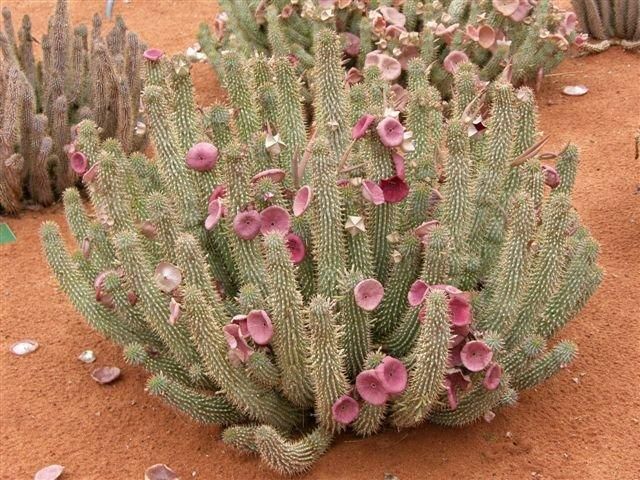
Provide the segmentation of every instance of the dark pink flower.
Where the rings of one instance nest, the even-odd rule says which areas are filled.
[[[205,220],[205,230],[211,230],[217,224],[222,216],[224,208],[222,202],[220,198],[216,198],[216,199],[210,202],[208,206],[208,215]]]
[[[424,300],[429,290],[429,287],[427,283],[420,279],[418,279],[412,284],[408,293],[408,301],[410,306],[415,307],[421,304]]]
[[[277,205],[273,205],[266,208],[260,213],[260,218],[261,224],[260,231],[263,235],[272,232],[279,232],[285,234],[289,232],[291,224],[290,221],[290,216],[287,210]]]
[[[226,193],[226,186],[224,185],[219,185],[214,188],[209,198],[209,202],[210,202],[216,199],[225,197]]]
[[[459,369],[449,370],[446,377],[450,382],[452,387],[458,389],[462,391],[467,391],[471,386],[471,379],[468,375],[464,375]]]
[[[396,118],[390,117],[386,117],[377,124],[376,129],[381,141],[386,147],[397,147],[401,145],[404,139],[405,128]]]
[[[447,363],[450,367],[457,367],[463,365],[461,356],[461,352],[465,345],[464,341],[451,347],[449,351],[449,355]]]
[[[400,394],[405,390],[407,383],[408,375],[405,365],[399,360],[390,356],[385,356],[381,363],[375,368],[375,370],[384,389],[390,394]]]
[[[383,192],[379,185],[369,180],[363,180],[361,188],[362,188],[362,194],[365,199],[369,201],[375,205],[380,205],[385,203],[384,193]]]
[[[542,170],[545,184],[554,189],[560,185],[561,178],[556,169],[551,166],[547,165],[542,165]]]
[[[382,285],[379,281],[370,278],[361,281],[354,287],[354,295],[356,303],[359,307],[366,311],[371,311],[375,310],[381,301],[384,294],[384,289]]]
[[[451,317],[451,321],[454,326],[465,326],[470,324],[472,316],[471,309],[471,305],[466,295],[464,294],[459,294],[455,295],[450,295],[449,306]]]
[[[344,425],[348,425],[356,419],[359,414],[359,406],[357,401],[348,395],[343,395],[336,400],[332,407],[332,414],[333,418],[336,422]]]
[[[469,370],[473,372],[477,372],[482,370],[492,361],[493,353],[489,347],[482,341],[475,340],[466,343],[462,349],[460,355],[463,365]]]
[[[444,67],[446,71],[452,74],[456,73],[459,67],[459,65],[469,60],[467,55],[463,52],[458,50],[453,50],[444,58]]]
[[[249,336],[249,332],[247,328],[247,315],[239,314],[232,317],[232,323],[237,324],[239,327],[239,331],[242,336],[245,337]]]
[[[252,310],[247,316],[246,322],[248,332],[255,343],[259,345],[266,345],[270,342],[273,335],[273,328],[271,320],[265,310]]]
[[[451,329],[453,334],[457,336],[466,337],[469,335],[470,331],[470,326],[468,325],[462,325],[460,326],[452,325]]]
[[[367,402],[373,405],[383,405],[387,401],[389,394],[384,388],[374,369],[361,371],[356,378],[356,388],[360,396]]]
[[[295,217],[299,217],[306,211],[310,204],[313,196],[313,191],[311,187],[306,185],[301,187],[295,195],[293,201],[293,213]]]
[[[214,167],[218,159],[219,153],[217,147],[207,142],[200,142],[190,148],[187,153],[186,160],[187,166],[192,169],[200,172],[209,171]]]
[[[375,119],[375,116],[369,114],[365,114],[359,118],[359,119],[352,129],[351,135],[354,140],[359,139],[364,137]]]
[[[252,184],[264,178],[268,178],[275,183],[279,183],[285,178],[286,174],[284,170],[277,168],[271,168],[273,169],[268,169],[258,173],[252,179]]]
[[[303,240],[297,235],[293,233],[290,233],[285,237],[286,243],[290,253],[291,259],[294,264],[298,264],[304,260],[306,253],[306,249]]]
[[[496,35],[494,30],[491,26],[487,25],[482,25],[478,30],[478,41],[479,45],[483,48],[488,49],[493,46],[496,40]]]
[[[343,50],[345,54],[351,57],[355,57],[359,54],[361,46],[361,42],[359,37],[349,32],[343,32],[341,35],[344,45]]]
[[[409,188],[403,179],[396,176],[390,178],[381,180],[379,185],[383,192],[385,202],[390,203],[398,203],[405,199],[409,193]]]
[[[88,168],[88,160],[86,156],[82,152],[76,151],[71,154],[69,161],[70,161],[70,165],[73,171],[80,175],[84,175]]]
[[[405,160],[403,156],[399,154],[393,152],[392,157],[392,161],[393,161],[396,172],[396,176],[403,180],[405,179]]]
[[[163,55],[164,54],[162,50],[155,48],[151,48],[144,51],[143,56],[144,58],[153,62],[155,62],[159,60]]]
[[[224,336],[230,348],[241,362],[245,362],[250,357],[253,352],[240,332],[240,328],[238,324],[228,324],[223,327]]]
[[[244,240],[251,240],[255,238],[260,231],[261,225],[261,215],[255,210],[247,210],[238,213],[233,220],[233,229],[237,236]]]
[[[361,72],[356,67],[352,67],[352,68],[348,70],[345,80],[347,84],[352,85],[353,85],[362,81],[364,77],[363,76]]]
[[[489,390],[493,390],[497,389],[500,384],[502,373],[502,367],[496,363],[492,363],[486,371],[484,380],[483,381],[483,385]]]

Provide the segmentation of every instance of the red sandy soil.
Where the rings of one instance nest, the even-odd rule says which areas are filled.
[[[500,411],[494,421],[459,430],[427,426],[399,433],[390,432],[363,440],[345,434],[305,478],[382,480],[386,472],[403,479],[605,479],[628,480],[640,478],[640,392],[634,371],[640,352],[640,165],[634,158],[634,133],[640,125],[640,57],[614,49],[598,56],[567,60],[545,83],[540,97],[541,127],[551,138],[552,150],[571,140],[581,145],[582,157],[575,193],[575,205],[602,246],[601,263],[607,272],[603,285],[579,316],[561,335],[576,340],[581,349],[577,361],[546,384],[523,395],[517,408]],[[145,372],[126,365],[118,349],[92,332],[57,288],[41,255],[37,229],[44,220],[64,221],[59,207],[43,212],[25,212],[20,219],[5,218],[18,237],[17,243],[0,247],[0,478],[13,480],[31,478],[38,469],[53,462],[65,465],[64,479],[103,480],[141,478],[146,467],[155,463],[168,463],[184,479],[254,479],[277,478],[254,459],[239,455],[218,440],[219,429],[197,425],[144,393]],[[116,3],[116,12],[124,15],[128,25],[157,46],[173,53],[191,44],[199,21],[212,18],[214,10],[210,1],[134,0],[131,4]],[[34,22],[36,35],[41,31],[54,0],[2,0],[14,9],[14,19],[26,12],[40,16]],[[88,376],[93,367],[114,364],[123,369],[122,378],[111,386],[99,386]],[[196,82],[205,104],[213,101],[215,80],[208,66],[196,67]],[[71,1],[74,21],[86,21],[95,10],[102,11],[104,1]],[[36,353],[19,359],[8,352],[11,343],[24,338],[34,338],[42,345]],[[585,97],[564,97],[559,92],[565,84],[585,83],[591,90]],[[99,360],[93,365],[84,365],[75,358],[88,347],[95,351]]]

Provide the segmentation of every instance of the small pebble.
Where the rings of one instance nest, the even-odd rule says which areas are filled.
[[[78,360],[82,361],[84,363],[93,363],[96,359],[95,353],[91,350],[85,350],[79,355]]]
[[[12,353],[18,356],[24,356],[33,352],[37,350],[39,346],[38,341],[26,339],[13,344],[10,349]]]

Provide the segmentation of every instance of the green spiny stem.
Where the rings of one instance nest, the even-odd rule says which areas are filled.
[[[359,372],[363,369],[363,366],[372,345],[371,330],[371,322],[370,314],[359,307],[356,303],[353,290],[358,283],[366,278],[360,271],[352,270],[344,274],[341,283],[341,296],[338,304],[340,313],[339,320],[344,333],[344,340],[342,344],[346,357],[346,367],[349,378],[354,379]]]
[[[246,364],[247,374],[250,379],[266,388],[272,389],[277,387],[281,383],[280,372],[270,357],[265,351],[255,351],[249,358]]]
[[[429,416],[429,421],[440,425],[460,427],[468,425],[480,419],[488,412],[499,405],[506,392],[506,386],[507,383],[503,377],[500,387],[494,390],[488,390],[482,385],[475,386],[472,391],[465,395],[460,401],[456,409],[452,410],[449,408],[440,408],[433,411]]]
[[[41,228],[41,234],[46,258],[61,288],[69,298],[74,306],[85,319],[93,329],[118,344],[123,345],[139,341],[131,329],[111,312],[95,301],[95,293],[89,284],[84,280],[80,271],[67,252],[58,226],[52,222],[45,222]]]
[[[340,38],[333,32],[327,29],[320,29],[316,35],[314,42],[316,57],[316,64],[312,75],[314,79],[313,90],[316,109],[315,113],[316,121],[320,134],[328,139],[332,154],[337,161],[341,158],[347,147],[348,141],[348,127],[347,122],[348,104],[346,95],[343,87],[344,73],[341,65],[342,53]]]
[[[309,300],[316,292],[316,279],[317,275],[312,256],[308,253],[299,265],[298,263],[296,274],[301,293],[305,302]],[[307,252],[313,251],[313,240],[311,232],[311,227],[307,219],[300,217],[294,217],[292,220],[292,232],[301,238],[306,248]]]
[[[184,155],[191,147],[201,140],[202,136],[200,125],[196,116],[196,108],[193,85],[189,72],[188,61],[184,55],[177,55],[172,59],[173,65],[173,69],[171,77],[171,83],[173,94],[173,118],[176,129],[179,134],[177,137],[180,150]]]
[[[346,248],[342,220],[342,207],[341,192],[336,184],[337,178],[337,160],[329,151],[328,145],[325,139],[321,137],[316,140],[312,152],[313,181],[312,185],[314,193],[311,206],[313,215],[313,227],[312,231],[314,248],[314,255],[318,272],[318,293],[327,296],[332,296],[336,293],[340,276],[345,269]]]
[[[241,414],[227,401],[223,395],[206,395],[161,373],[150,378],[147,383],[147,388],[150,394],[159,396],[169,404],[199,422],[205,424],[230,425],[245,421],[245,417]]]
[[[262,460],[274,470],[284,475],[294,475],[307,471],[330,446],[333,436],[320,427],[296,440],[289,440],[281,435],[276,429],[266,424],[256,428],[255,435],[256,446]]]
[[[277,233],[272,233],[265,236],[264,245],[268,282],[270,289],[268,298],[269,312],[273,319],[274,329],[272,345],[276,358],[277,365],[282,374],[282,382],[281,387],[284,395],[294,404],[304,408],[313,402],[313,394],[309,370],[309,355],[304,326],[306,313],[303,309],[302,297],[296,283],[294,267],[290,259],[290,255],[282,235]]]
[[[228,92],[229,99],[234,108],[236,113],[235,122],[238,130],[239,138],[243,143],[248,144],[254,135],[260,128],[259,116],[256,110],[256,102],[253,94],[254,90],[251,84],[251,77],[245,74],[245,63],[236,52],[228,52],[223,57],[225,73],[225,86]]]
[[[390,354],[398,358],[403,357],[409,353],[413,347],[420,330],[420,324],[419,319],[420,307],[411,307],[407,309],[394,329],[383,342]]]
[[[579,154],[577,146],[572,144],[568,144],[559,155],[556,164],[556,169],[560,177],[560,184],[554,190],[554,194],[562,193],[563,194],[571,194],[574,186],[576,177],[579,160]]]
[[[286,34],[276,6],[270,5],[266,10],[266,19],[269,26],[267,30],[267,37],[271,51],[274,55],[286,59],[286,57],[291,51],[291,46]]]
[[[563,274],[565,266],[564,252],[566,243],[566,231],[569,217],[570,201],[569,197],[564,194],[552,195],[544,208],[542,229],[540,235],[539,251],[533,260],[527,280],[528,288],[519,307],[517,316],[506,338],[508,348],[517,345],[533,331],[539,314]]]
[[[424,251],[424,257],[422,263],[422,270],[420,276],[427,284],[449,284],[452,255],[452,245],[450,235],[448,228],[443,225],[440,225],[433,228],[429,235]]]
[[[79,191],[75,188],[68,188],[63,195],[63,200],[66,220],[75,239],[77,244],[81,245],[84,239],[88,238],[89,234],[89,226],[91,221],[82,203],[82,200]]]
[[[448,355],[448,346],[451,335],[448,304],[444,292],[434,291],[428,297],[426,303],[426,311],[419,335],[414,346],[409,355],[408,368],[409,377],[406,389],[392,405],[391,421],[397,428],[414,426],[425,420],[442,390]]]
[[[392,266],[382,301],[374,314],[373,332],[376,340],[384,337],[393,331],[402,315],[408,306],[407,295],[411,285],[418,275],[421,264],[421,242],[415,235],[410,234],[404,237],[397,250],[400,255],[400,260]]]
[[[153,192],[146,198],[146,209],[149,214],[148,220],[154,225],[157,231],[157,243],[159,244],[162,257],[165,261],[175,262],[176,258],[176,245],[178,238],[182,231],[182,226],[167,198],[164,194],[157,192]]]
[[[257,454],[258,452],[255,439],[255,433],[258,428],[258,425],[238,425],[225,428],[222,434],[222,442],[231,446],[244,453],[251,454]]]
[[[519,391],[532,388],[546,380],[573,361],[577,354],[577,347],[573,342],[567,341],[560,342],[539,359],[532,363],[528,369],[515,376],[512,382],[512,387]]]
[[[440,96],[436,89],[427,85],[410,91],[409,96],[410,100],[407,110],[407,127],[413,134],[413,141],[415,150],[407,155],[410,179],[423,181],[432,184],[436,177],[436,164],[438,149],[442,136],[443,117]]]
[[[529,245],[534,228],[535,215],[531,198],[525,193],[516,194],[509,219],[506,238],[501,250],[497,263],[491,273],[489,283],[482,293],[480,303],[487,303],[486,313],[482,315],[478,323],[479,329],[498,332],[508,330],[517,314],[517,310],[526,287],[526,277],[529,255]]]
[[[162,375],[170,379],[192,387],[203,387],[213,385],[208,379],[202,377],[195,380],[191,376],[189,371],[176,362],[169,356],[154,349],[146,346],[140,343],[131,343],[123,347],[123,355],[126,362],[131,365],[141,365],[150,373],[156,375]]]
[[[208,309],[204,295],[196,288],[192,287],[185,287],[184,292],[185,320],[195,344],[202,358],[207,374],[225,391],[225,396],[235,408],[256,421],[263,421],[282,429],[289,430],[299,421],[299,413],[285,400],[272,390],[266,390],[249,379],[245,372],[231,364],[227,354],[228,346],[220,326],[225,320],[215,317],[217,313]]]
[[[459,68],[454,77],[453,112],[453,118],[460,119],[467,106],[475,99],[477,92],[477,86],[478,71],[477,66],[470,62],[464,62]]]
[[[131,284],[138,296],[141,307],[144,313],[144,317],[150,329],[160,338],[175,360],[187,368],[199,362],[198,356],[192,345],[187,333],[182,325],[172,325],[168,322],[169,314],[169,298],[162,294],[155,283],[151,267],[145,260],[145,256],[143,252],[142,243],[135,233],[124,231],[114,237],[117,257],[124,269]]]
[[[346,373],[346,359],[342,345],[343,333],[334,316],[334,305],[330,300],[324,297],[318,296],[311,300],[308,308],[309,312],[309,320],[308,324],[309,332],[311,361],[309,370],[311,374],[314,391],[315,403],[315,413],[317,421],[328,432],[339,433],[344,427],[333,419],[332,407],[336,400],[346,393],[349,388],[349,383]]]

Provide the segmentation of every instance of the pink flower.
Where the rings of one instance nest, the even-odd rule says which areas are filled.
[[[279,183],[285,178],[286,174],[284,170],[277,168],[271,168],[273,169],[268,169],[260,172],[254,176],[251,180],[252,183],[255,183],[262,179],[267,178],[271,180],[275,183]]]
[[[217,147],[209,143],[201,142],[190,148],[187,153],[186,160],[187,166],[192,169],[200,172],[209,171],[214,167],[218,159],[219,153]]]
[[[82,152],[76,151],[71,154],[70,159],[70,165],[73,171],[80,175],[82,175],[87,171],[88,167],[88,160],[86,156]]]
[[[295,196],[293,200],[293,213],[295,217],[299,217],[306,211],[310,204],[313,196],[313,191],[311,187],[306,185],[299,189]]]
[[[356,388],[360,396],[367,402],[373,405],[383,405],[387,400],[389,395],[382,385],[382,383],[374,369],[361,371],[356,378]]]
[[[357,401],[348,395],[343,395],[336,400],[332,407],[332,415],[334,420],[340,424],[347,425],[354,421],[357,417],[359,413],[359,406]]]
[[[378,66],[380,61],[380,57],[382,53],[382,52],[378,50],[375,50],[370,52],[366,55],[365,60],[364,67],[367,68],[373,66]]]
[[[527,16],[532,8],[532,7],[528,0],[519,0],[518,6],[514,13],[508,16],[510,19],[516,22],[520,22],[524,20]]]
[[[361,72],[355,67],[351,67],[348,71],[346,75],[345,80],[348,85],[353,85],[362,81],[364,77],[363,76]]]
[[[162,50],[155,48],[151,48],[144,51],[143,56],[144,58],[153,62],[157,62],[163,55],[164,54]]]
[[[496,363],[492,363],[486,371],[484,380],[483,381],[483,385],[489,390],[493,390],[497,389],[500,384],[502,373],[502,367]]]
[[[405,365],[399,360],[390,356],[385,356],[381,363],[375,368],[375,370],[384,389],[390,394],[400,394],[405,390],[407,383],[408,375]]]
[[[400,202],[406,198],[409,192],[409,188],[403,179],[396,176],[390,178],[381,180],[379,185],[383,192],[384,196],[385,202],[390,203],[396,203]]]
[[[479,45],[483,48],[488,49],[493,46],[496,40],[496,35],[494,30],[491,26],[487,25],[482,25],[478,30],[478,41]]]
[[[170,315],[168,321],[169,325],[175,325],[175,324],[180,317],[181,315],[181,305],[172,297],[170,301],[169,310],[170,308]]]
[[[289,233],[285,238],[286,243],[288,249],[290,253],[291,259],[294,264],[298,264],[304,260],[306,253],[306,249],[303,240],[297,235],[293,233]]]
[[[97,178],[99,171],[99,162],[96,162],[85,172],[82,178],[83,184],[87,185],[93,182]]]
[[[465,32],[466,37],[472,40],[478,42],[479,38],[478,28],[470,24],[467,24]]]
[[[395,8],[387,6],[383,6],[378,9],[387,23],[399,26],[404,27],[406,20],[405,15],[401,13]]]
[[[514,14],[518,8],[522,0],[492,0],[492,3],[495,9],[503,15],[506,16],[510,16]]]
[[[343,50],[345,54],[351,57],[355,57],[359,54],[361,46],[361,42],[359,37],[349,32],[343,32],[341,35],[344,44],[344,48]]]
[[[366,311],[371,311],[375,310],[381,301],[384,294],[384,289],[381,283],[374,279],[366,279],[359,282],[354,289],[354,295],[356,303],[359,307]]]
[[[404,111],[408,103],[409,97],[407,90],[403,88],[400,84],[395,83],[391,86],[391,90],[393,93],[393,104],[395,109],[401,112]]]
[[[451,347],[449,351],[449,354],[448,358],[447,363],[450,367],[457,367],[463,365],[461,354],[461,352],[465,345],[464,340],[463,342]]]
[[[406,28],[395,25],[388,25],[385,29],[384,36],[388,39],[398,39],[402,34],[406,32]]]
[[[444,382],[445,388],[447,392],[448,403],[451,410],[455,410],[458,404],[457,395],[455,388],[449,378],[445,378]]]
[[[457,29],[459,26],[458,22],[446,27],[441,23],[436,26],[435,35],[441,37],[446,44],[450,44]]]
[[[401,145],[404,139],[405,128],[396,118],[390,117],[386,117],[377,124],[376,130],[383,144],[388,147],[397,147]]]
[[[271,320],[265,310],[252,310],[247,316],[247,329],[254,342],[259,345],[266,345],[270,342],[273,335],[273,328]]]
[[[553,189],[554,189],[560,185],[561,178],[556,169],[551,166],[547,165],[543,165],[542,170],[544,179],[544,183]]]
[[[387,81],[392,81],[397,79],[401,75],[402,69],[400,62],[396,59],[390,56],[385,54],[381,54],[379,58],[378,68],[380,69],[382,78]]]
[[[323,9],[327,9],[332,8],[335,4],[335,0],[318,0],[318,5]]]
[[[459,294],[450,296],[449,307],[451,315],[451,321],[454,326],[465,326],[470,324],[472,315],[471,312],[471,306],[465,294]]]
[[[232,323],[237,324],[239,327],[239,331],[242,336],[245,337],[249,336],[249,332],[247,326],[247,315],[239,314],[232,317]]]
[[[464,52],[457,50],[453,50],[444,58],[444,67],[446,71],[452,74],[456,73],[458,69],[460,64],[469,61],[468,56]]]
[[[351,135],[352,139],[356,140],[364,137],[375,119],[375,116],[368,114],[363,114],[357,122],[352,129]]]
[[[226,186],[224,185],[219,185],[214,188],[209,198],[209,202],[211,202],[216,199],[221,198],[223,198],[226,194]]]
[[[430,220],[423,223],[414,229],[414,234],[424,242],[428,241],[432,231],[440,225],[439,220]]]
[[[446,378],[448,378],[451,383],[452,387],[463,391],[467,391],[471,386],[471,379],[468,375],[464,375],[458,368],[453,370],[449,370]]]
[[[421,304],[424,300],[429,290],[429,287],[427,283],[420,279],[417,279],[411,286],[407,296],[410,306],[415,307]]]
[[[255,238],[260,231],[261,225],[261,215],[255,210],[247,210],[238,213],[233,220],[233,229],[237,236],[244,240],[251,240]]]
[[[208,215],[205,220],[205,230],[211,230],[217,224],[222,216],[223,212],[223,206],[221,198],[217,198],[211,201],[208,206]]]
[[[460,353],[461,359],[464,366],[469,370],[473,372],[477,372],[482,370],[492,361],[493,353],[489,347],[482,341],[475,340],[466,343]]]
[[[361,187],[362,189],[362,194],[364,198],[375,205],[380,205],[385,203],[384,193],[383,192],[379,185],[369,180],[364,180]]]
[[[272,232],[279,232],[285,234],[290,231],[290,216],[287,210],[277,205],[273,205],[266,208],[260,213],[260,223],[261,221],[260,231],[263,235]]]
[[[250,357],[253,352],[240,332],[240,328],[238,324],[228,324],[223,327],[224,336],[230,348],[241,362],[245,362]]]

